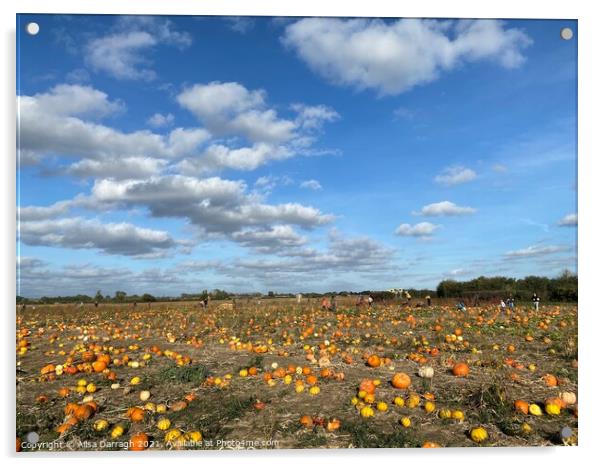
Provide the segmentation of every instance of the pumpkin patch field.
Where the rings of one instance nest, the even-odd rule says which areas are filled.
[[[321,308],[319,300],[270,299],[211,302],[206,310],[191,302],[140,304],[107,304],[78,306],[63,304],[30,306],[17,310],[16,344],[17,374],[16,442],[18,451],[263,449],[401,447],[468,447],[576,445],[578,432],[577,375],[577,308],[575,304],[543,305],[536,312],[529,304],[502,311],[495,306],[469,308],[464,312],[442,303],[426,308],[408,308],[394,302],[377,302],[373,308],[356,308],[354,298],[341,298],[336,312]]]

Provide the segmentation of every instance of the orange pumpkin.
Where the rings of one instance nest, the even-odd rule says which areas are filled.
[[[435,442],[427,441],[423,443],[422,448],[440,448],[441,446],[441,445]]]
[[[103,372],[107,367],[107,363],[103,361],[98,360],[94,362],[93,361],[92,366],[93,370],[98,373]]]
[[[180,411],[186,408],[188,405],[186,402],[186,401],[181,400],[183,401],[177,401],[172,404],[170,408],[171,408],[172,411]]]
[[[144,433],[138,433],[131,436],[129,444],[129,450],[134,451],[142,451],[146,449],[149,445],[149,440],[148,436]]]
[[[467,364],[465,363],[457,363],[453,366],[452,371],[453,375],[457,377],[465,377],[467,376],[469,372],[469,368]]]
[[[379,367],[381,364],[381,360],[379,356],[374,354],[368,357],[367,364],[371,367]]]
[[[145,416],[145,414],[144,410],[138,407],[133,407],[128,409],[127,413],[127,417],[133,421],[134,422],[139,422],[143,420]]]
[[[554,375],[550,374],[547,374],[543,376],[544,383],[549,387],[553,387],[558,385],[558,380]]]
[[[76,419],[81,421],[89,418],[93,415],[93,411],[91,407],[87,405],[81,405],[76,409],[74,415]]]
[[[339,429],[341,424],[340,420],[339,420],[335,418],[327,422],[326,429],[330,432],[334,431]]]
[[[514,407],[516,411],[526,415],[527,414],[529,413],[529,403],[523,400],[519,399],[514,402]]]
[[[359,390],[362,391],[366,392],[368,394],[374,394],[375,392],[376,387],[371,379],[363,379],[359,386]]]
[[[394,374],[394,375],[391,381],[393,387],[400,389],[406,389],[410,386],[411,382],[411,379],[406,373],[401,372]]]
[[[302,425],[309,428],[313,426],[313,421],[311,417],[307,415],[303,415],[300,419],[300,421],[301,425]]]

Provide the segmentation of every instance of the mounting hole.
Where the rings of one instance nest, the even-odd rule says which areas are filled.
[[[29,22],[31,23],[27,23],[26,28],[25,28],[27,33],[30,35],[34,36],[38,34],[40,29],[39,24],[35,22]]]
[[[561,29],[560,34],[562,39],[567,40],[567,41],[572,39],[573,37],[573,32],[571,28],[566,27]]]

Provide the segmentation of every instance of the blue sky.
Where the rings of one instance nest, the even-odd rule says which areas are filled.
[[[219,287],[234,291],[315,291],[435,287],[442,278],[468,279],[481,275],[556,275],[565,269],[576,271],[576,109],[577,25],[575,21],[464,21],[292,18],[150,17],[20,15],[18,20],[19,171],[18,294],[26,296],[125,291],[172,295]],[[40,24],[40,33],[32,37],[23,31],[31,20]],[[561,27],[571,27],[576,35],[569,42],[560,38]]]

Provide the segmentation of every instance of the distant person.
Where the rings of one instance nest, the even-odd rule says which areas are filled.
[[[371,294],[370,296],[369,294],[368,299],[368,307],[371,309],[373,305],[374,299]]]
[[[133,304],[133,307],[136,308],[137,307],[137,303],[136,300]]]
[[[540,300],[539,296],[535,293],[534,292],[532,299],[532,301],[536,311],[540,310],[539,309]]]
[[[332,311],[336,311],[337,308],[336,295],[333,295],[331,301],[330,310]]]
[[[500,303],[500,306],[501,310],[505,310],[506,308],[506,302],[502,299]]]
[[[456,305],[456,308],[461,311],[464,312],[466,311],[466,307],[463,301],[459,301]]]
[[[514,299],[511,295],[507,300],[507,305],[510,310],[514,310]]]
[[[426,299],[427,305],[429,307],[431,307],[431,299],[430,295],[427,295],[425,299]]]
[[[321,308],[324,310],[328,309],[330,304],[329,301],[329,300],[326,296],[324,297],[323,298],[321,304]]]
[[[297,304],[300,304],[301,303],[302,295],[303,294],[298,293],[296,297],[297,300]]]
[[[97,308],[99,304],[98,301],[95,301],[94,304],[95,308]]]

